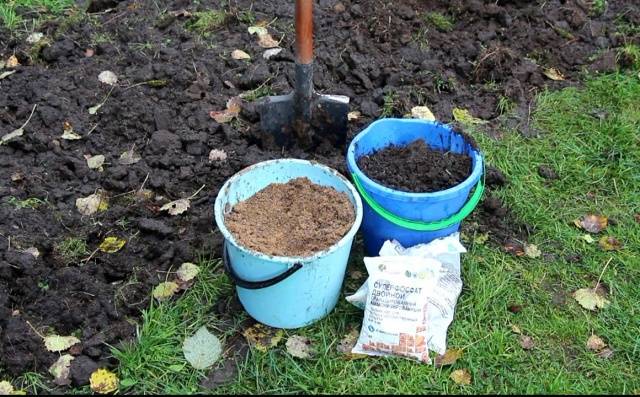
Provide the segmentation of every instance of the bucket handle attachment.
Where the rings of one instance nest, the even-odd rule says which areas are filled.
[[[224,242],[223,247],[223,263],[225,271],[235,284],[240,287],[245,289],[254,290],[268,288],[288,278],[304,266],[300,263],[296,263],[286,271],[277,276],[267,280],[253,282],[242,279],[234,270],[229,257],[226,245]]]
[[[356,174],[352,172],[352,178],[356,188],[366,203],[380,216],[390,222],[398,226],[415,231],[434,231],[441,230],[460,222],[472,212],[480,201],[484,191],[484,182],[482,177],[480,177],[473,194],[459,212],[445,219],[433,222],[423,222],[404,218],[394,214],[383,207],[372,198],[365,190]]]

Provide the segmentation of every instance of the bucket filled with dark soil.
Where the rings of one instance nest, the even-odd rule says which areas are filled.
[[[340,293],[353,240],[362,220],[362,203],[353,185],[336,171],[323,165],[303,160],[283,159],[259,163],[240,172],[226,182],[217,196],[214,209],[216,222],[224,238],[224,253],[225,269],[236,285],[239,298],[247,312],[258,321],[276,328],[297,328],[310,324],[326,315],[335,307]]]
[[[375,256],[385,240],[395,239],[405,246],[411,246],[421,243],[426,243],[459,230],[461,221],[471,213],[480,200],[484,188],[482,180],[483,168],[483,158],[475,143],[463,134],[453,131],[451,127],[440,123],[421,120],[383,119],[373,123],[354,138],[347,153],[347,164],[355,184],[364,201],[363,234],[366,253]]]

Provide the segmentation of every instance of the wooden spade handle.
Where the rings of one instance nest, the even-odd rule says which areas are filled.
[[[302,64],[311,64],[313,60],[313,0],[296,0],[295,11],[296,43],[297,61]]]

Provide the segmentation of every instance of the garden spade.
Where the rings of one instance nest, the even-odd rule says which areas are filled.
[[[296,47],[295,82],[294,91],[286,95],[265,97],[259,105],[262,133],[273,136],[276,144],[282,147],[287,147],[297,143],[301,148],[309,148],[318,142],[327,141],[336,146],[342,145],[346,141],[347,125],[347,117],[349,109],[349,98],[341,95],[322,95],[315,92],[313,85],[313,4],[314,0],[296,0],[295,7]]]

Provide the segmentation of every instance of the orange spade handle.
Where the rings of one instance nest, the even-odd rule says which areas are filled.
[[[296,0],[295,11],[296,44],[297,60],[301,64],[311,64],[313,60],[313,0]]]

